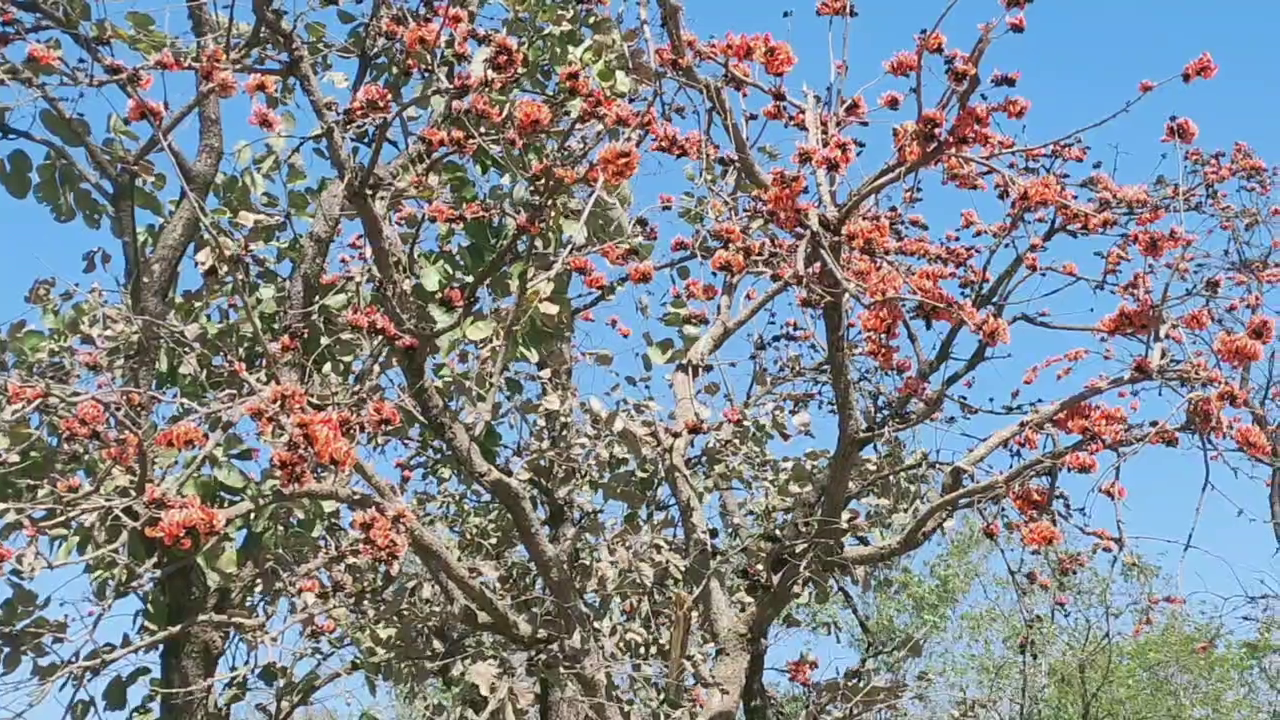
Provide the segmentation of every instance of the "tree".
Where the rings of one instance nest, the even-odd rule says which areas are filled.
[[[1018,718],[1266,718],[1280,704],[1274,594],[1182,597],[1172,581],[1137,553],[1129,550],[1114,562],[1082,566],[1069,573],[1044,574],[1035,554],[985,539],[976,521],[949,535],[938,554],[880,578],[858,596],[814,603],[808,620],[815,637],[830,636],[836,640],[828,652],[852,651],[857,659],[840,668],[824,661],[807,684],[781,678],[771,686],[778,718]]]
[[[11,0],[5,15],[5,189],[47,207],[55,221],[111,231],[124,262],[98,247],[84,253],[91,286],[38,279],[27,298],[40,320],[9,325],[3,351],[8,394],[0,512],[9,595],[3,604],[7,697],[65,704],[73,718],[104,712],[214,719],[238,710],[287,719],[357,675],[376,683],[423,672],[451,693],[440,714],[501,711],[549,718],[769,714],[763,678],[771,627],[793,621],[800,600],[887,567],[930,543],[956,517],[976,515],[1056,563],[1071,542],[1081,563],[1123,548],[1123,528],[1098,528],[1064,494],[1102,478],[1101,495],[1122,498],[1121,472],[1134,458],[1184,444],[1247,472],[1274,472],[1273,347],[1272,170],[1243,143],[1224,153],[1198,149],[1191,118],[1171,118],[1164,133],[1181,158],[1178,178],[1128,186],[1097,169],[1080,134],[1033,138],[1015,130],[1032,106],[1011,91],[1018,76],[985,68],[987,49],[1028,29],[1020,0],[956,45],[942,34],[947,13],[869,76],[884,90],[874,103],[855,88],[854,68],[830,58],[831,84],[816,91],[795,80],[796,50],[767,34],[696,38],[675,0],[610,9],[607,3],[527,0],[298,6],[186,3],[185,22],[73,0]],[[1207,53],[1161,83],[1145,82],[1115,116],[1159,87],[1210,80],[1218,68]],[[926,221],[927,199],[955,192],[982,197],[980,207]],[[823,0],[816,9],[833,33],[855,21],[851,2]],[[1085,297],[1098,312],[1069,320],[1033,306]],[[685,179],[646,187],[644,172],[675,167]],[[1019,347],[1075,348],[1025,363]],[[79,569],[74,591],[52,585]]]

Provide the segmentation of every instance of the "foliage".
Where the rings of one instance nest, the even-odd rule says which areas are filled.
[[[947,541],[945,550],[917,570],[904,569],[899,580],[877,584],[857,600],[864,609],[831,613],[847,620],[881,614],[864,608],[885,608],[893,618],[871,623],[836,646],[857,651],[858,662],[851,663],[865,695],[850,704],[847,684],[836,681],[850,669],[833,668],[808,688],[786,681],[775,684],[775,718],[1032,718],[1039,720],[1094,718],[1269,718],[1280,702],[1280,646],[1276,634],[1275,596],[1208,599],[1192,603],[1168,590],[1172,584],[1135,553],[1110,566],[1097,566],[1049,582],[1036,571],[1024,572],[990,547],[974,528]],[[896,647],[909,652],[881,653],[867,641],[882,638],[881,647],[899,640]]]
[[[881,67],[856,71],[835,58],[806,58],[832,73],[819,91],[796,80],[797,52],[769,34],[698,39],[678,3],[530,0],[294,5],[187,2],[185,18],[76,0],[10,0],[3,11],[2,184],[13,197],[115,238],[120,250],[85,249],[86,284],[38,278],[27,297],[34,319],[9,324],[0,351],[6,388],[0,494],[4,696],[15,712],[51,702],[73,716],[292,718],[352,681],[424,685],[444,693],[435,716],[532,715],[554,718],[768,714],[763,676],[771,633],[857,583],[896,582],[910,598],[912,577],[891,572],[960,518],[982,515],[985,535],[1010,539],[1057,578],[1124,550],[1123,527],[1103,528],[1068,493],[1123,501],[1128,463],[1181,445],[1245,474],[1272,476],[1276,456],[1274,366],[1273,170],[1246,145],[1202,151],[1190,118],[1171,118],[1164,136],[1179,152],[1179,176],[1133,186],[1100,171],[1080,134],[1036,138],[1016,129],[1032,109],[1011,75],[986,68],[987,49],[1028,31],[1024,0],[1005,0],[1000,14],[955,45],[941,33],[948,13]],[[1207,53],[1161,82],[1143,82],[1123,110],[1160,87],[1209,81],[1218,68]],[[825,0],[816,7],[834,33],[857,24],[851,3]],[[958,217],[929,211],[935,195],[981,199]]]

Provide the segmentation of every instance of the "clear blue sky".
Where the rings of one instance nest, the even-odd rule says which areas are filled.
[[[1213,81],[1167,87],[1125,116],[1088,136],[1096,150],[1116,143],[1122,154],[1120,176],[1129,182],[1151,178],[1167,146],[1158,142],[1165,119],[1171,114],[1190,115],[1201,128],[1200,143],[1207,147],[1227,147],[1238,138],[1248,141],[1272,162],[1280,162],[1280,143],[1274,120],[1280,109],[1280,80],[1274,72],[1275,28],[1280,26],[1280,5],[1262,1],[1209,4],[1171,0],[1041,0],[1030,7],[1028,34],[1003,40],[992,51],[988,68],[1023,72],[1018,91],[1034,103],[1027,121],[1032,138],[1048,139],[1106,116],[1132,96],[1139,80],[1165,78],[1202,51],[1209,50],[1222,67]],[[1238,576],[1246,581],[1260,573],[1277,574],[1271,527],[1248,517],[1266,518],[1265,490],[1258,480],[1219,474],[1213,479],[1220,489],[1247,512],[1244,518],[1220,495],[1209,496],[1196,541],[1216,556],[1192,553],[1185,589],[1208,587],[1230,594]],[[34,277],[56,275],[69,282],[80,279],[81,253],[100,244],[119,257],[117,245],[107,232],[91,232],[78,223],[60,226],[32,201],[18,202],[4,195],[0,205],[10,248],[0,270],[0,320],[10,321],[26,310],[20,299]],[[686,0],[689,20],[700,34],[767,31],[792,43],[801,58],[797,76],[820,88],[826,79],[826,21],[813,16],[813,2],[778,2],[774,0]],[[1181,540],[1189,524],[1201,483],[1199,460],[1194,454],[1164,454],[1139,466],[1145,474],[1127,473],[1130,498],[1126,512],[1129,533]],[[943,3],[923,0],[862,0],[851,45],[851,76],[854,86],[875,79],[886,56],[911,46],[913,33],[931,24]],[[956,43],[968,44],[978,23],[997,14],[996,0],[962,0],[942,30]],[[640,193],[662,192],[661,176],[641,180]],[[1151,543],[1151,552],[1169,551],[1169,547]],[[0,155],[9,151],[10,141],[0,142]],[[1026,366],[1043,357],[1028,354]]]

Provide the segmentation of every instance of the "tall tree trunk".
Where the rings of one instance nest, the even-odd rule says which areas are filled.
[[[586,705],[571,690],[566,684],[566,679],[562,677],[556,678],[543,677],[540,681],[540,699],[539,716],[540,720],[586,720]]]
[[[223,632],[205,623],[197,623],[166,641],[161,648],[161,679],[164,692],[161,697],[160,718],[165,720],[220,720],[230,716],[218,704],[214,681],[227,638]],[[214,595],[207,586],[203,572],[195,562],[168,575],[163,581],[162,590],[169,626],[183,622],[212,610],[211,599]]]
[[[756,639],[751,646],[745,685],[743,692],[743,702],[746,720],[768,720],[772,714],[764,679],[765,663],[768,648],[766,642],[762,639]]]

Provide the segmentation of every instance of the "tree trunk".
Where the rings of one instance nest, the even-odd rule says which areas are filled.
[[[743,692],[743,702],[746,720],[769,720],[771,712],[767,691],[764,681],[765,662],[768,648],[766,643],[761,639],[752,643],[748,665],[745,686]]]
[[[543,677],[540,681],[540,720],[585,720],[586,707],[580,698],[576,697],[566,685],[563,678],[554,678]]]
[[[161,683],[163,690],[160,706],[160,720],[221,720],[230,716],[218,705],[215,679],[226,641],[226,634],[204,623],[197,623],[166,641],[161,648]],[[167,626],[188,622],[213,609],[210,605],[211,593],[206,585],[202,570],[193,563],[165,577],[162,587],[166,608]]]

